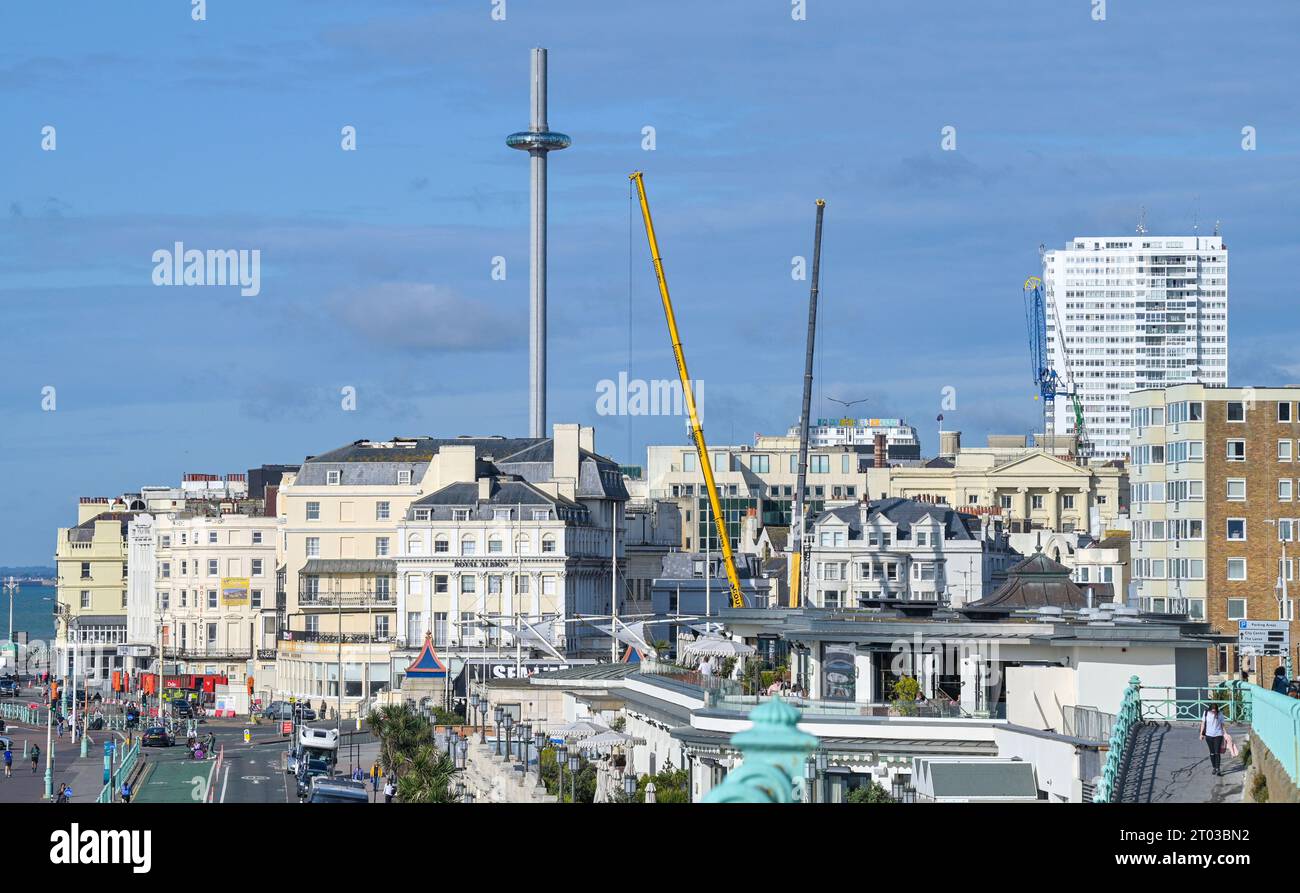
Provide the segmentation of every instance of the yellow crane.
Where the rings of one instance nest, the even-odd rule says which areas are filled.
[[[733,608],[744,608],[744,600],[712,469],[707,446],[697,412],[694,397],[661,259],[641,171],[635,171],[630,176],[636,187],[654,268],[688,414],[692,435],[705,481],[711,512],[721,547],[730,589],[730,603]]]

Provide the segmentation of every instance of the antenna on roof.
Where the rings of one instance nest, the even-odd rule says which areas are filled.
[[[1140,209],[1139,221],[1136,228],[1137,234],[1144,235],[1147,233],[1146,220],[1146,210],[1144,204]]]

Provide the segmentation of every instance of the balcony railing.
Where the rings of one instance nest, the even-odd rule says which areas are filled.
[[[341,637],[336,633],[332,633],[302,630],[286,630],[281,633],[282,640],[290,641],[326,643],[339,643]],[[396,637],[392,635],[384,636],[377,636],[363,633],[344,633],[341,640],[345,644],[390,644],[396,642]]]
[[[379,607],[395,608],[396,600],[392,592],[382,593],[359,591],[348,592],[300,592],[298,601],[300,608],[316,608],[337,610],[341,607],[345,609]]]
[[[803,717],[827,716],[836,717],[906,717],[952,719],[1001,717],[1005,711],[997,709],[975,713],[964,710],[958,702],[945,700],[870,702],[815,700],[784,695],[782,699],[801,711]],[[769,696],[727,694],[715,695],[711,693],[707,705],[712,708],[747,713],[760,703],[769,700]]]
[[[164,645],[164,658],[173,659],[198,660],[248,660],[252,655],[251,649],[247,646],[219,646],[214,644],[210,645],[176,647],[171,645]]]

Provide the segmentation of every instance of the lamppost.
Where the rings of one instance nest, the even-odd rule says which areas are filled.
[[[815,802],[815,785],[817,774],[816,762],[814,757],[810,756],[805,763],[805,799],[807,803],[811,804]]]
[[[523,765],[523,778],[526,781],[529,762],[530,748],[532,741],[532,728],[530,722],[524,722],[518,726],[518,745]]]
[[[634,798],[637,787],[637,777],[630,771],[626,771],[623,777],[623,789],[625,796],[629,802]]]
[[[556,763],[559,772],[557,792],[560,802],[563,802],[563,786],[565,766],[568,754],[568,749],[567,744],[562,742],[555,749],[556,759]]]
[[[494,736],[495,746],[495,752],[497,756],[501,756],[501,746],[502,742],[501,733],[501,728],[503,719],[505,712],[503,707],[497,706],[493,712],[496,727]]]
[[[546,742],[547,738],[545,731],[541,728],[539,723],[539,727],[534,731],[534,745],[537,752],[537,786],[542,786],[541,756],[543,748]]]
[[[466,766],[468,747],[468,741],[463,737],[459,737],[455,752],[455,765],[458,770],[464,770]]]
[[[511,732],[515,723],[512,715],[508,713],[504,713],[502,719],[502,723],[505,733],[504,762],[511,763],[513,759],[511,748]]]
[[[579,768],[580,758],[576,748],[570,751],[568,759],[570,774],[571,802],[576,803],[576,776]]]
[[[822,795],[822,802],[826,803],[830,802],[827,773],[828,763],[828,757],[825,749],[818,749],[816,756],[816,766],[818,775],[821,781]]]

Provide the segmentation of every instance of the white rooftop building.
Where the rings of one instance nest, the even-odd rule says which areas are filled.
[[[1228,251],[1220,236],[1156,236],[1141,232],[1131,236],[1077,237],[1063,248],[1046,252],[1043,258],[1047,321],[1047,348],[1064,390],[1076,392],[1082,405],[1086,439],[1093,458],[1104,460],[1127,458],[1130,421],[1128,392],[1190,381],[1224,387],[1227,381]],[[1055,401],[1054,434],[1068,434],[1075,429],[1070,397]]]

